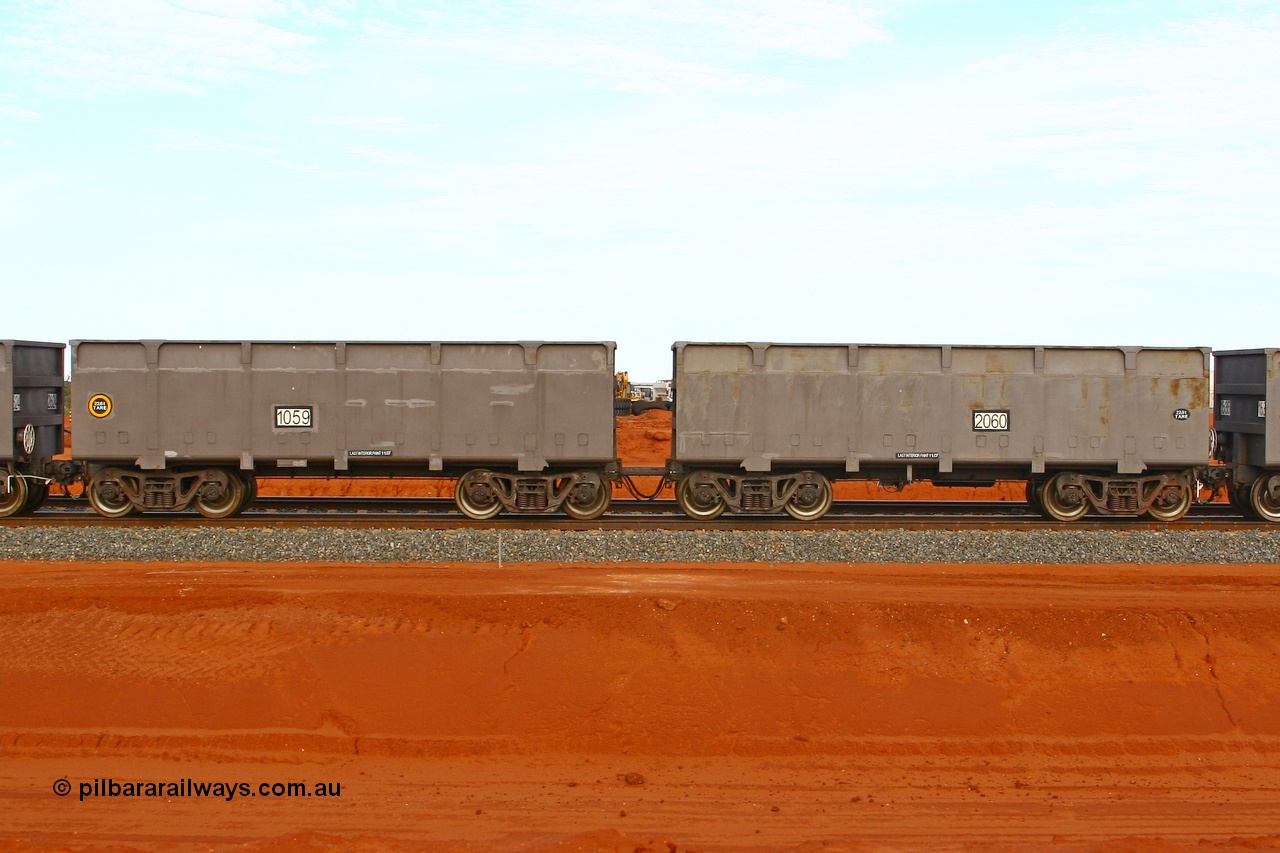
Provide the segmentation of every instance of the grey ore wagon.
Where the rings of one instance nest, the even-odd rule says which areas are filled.
[[[822,516],[832,504],[832,479],[873,479],[890,486],[923,479],[942,485],[982,485],[1001,479],[1027,479],[1029,502],[1048,517],[1069,522],[1091,511],[1175,520],[1187,512],[1194,497],[1197,467],[1206,465],[1210,451],[1209,350],[1204,348],[943,346],[678,342],[673,346],[676,405],[672,465],[679,504],[690,517],[709,519],[723,512],[787,512],[801,520]]]
[[[0,447],[0,518],[32,511],[45,500],[54,465],[53,457],[64,450],[63,429],[64,343],[0,340],[0,386],[7,400],[11,394],[12,407],[0,407],[0,434],[9,437]]]
[[[1280,419],[1266,420],[1268,403],[1280,399],[1280,349],[1257,349],[1253,350],[1215,352],[1215,406],[1216,458],[1225,463],[1228,476],[1228,490],[1233,504],[1245,514],[1273,522],[1280,522]]]
[[[193,506],[209,518],[235,514],[253,498],[256,476],[457,476],[456,503],[471,518],[488,518],[503,510],[543,513],[560,509],[577,518],[595,518],[607,509],[616,461],[612,407],[615,344],[608,342],[362,342],[108,341],[72,341],[73,409],[77,418],[77,457],[89,470],[88,499],[97,512],[110,517],[148,510],[177,511]]]

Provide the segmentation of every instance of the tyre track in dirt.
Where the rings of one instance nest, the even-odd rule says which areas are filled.
[[[516,565],[0,563],[0,818],[0,838],[20,847],[159,849],[324,849],[629,850],[669,840],[685,849],[937,849],[948,844],[995,850],[1172,850],[1204,840],[1210,849],[1267,849],[1280,816],[1280,571],[1276,565]],[[51,782],[105,778],[329,779],[347,786],[342,801],[60,800]],[[1116,840],[1132,835],[1162,839],[1160,848]]]

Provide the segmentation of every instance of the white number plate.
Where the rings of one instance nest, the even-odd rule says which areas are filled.
[[[973,410],[973,431],[1009,431],[1009,412],[1004,410]]]
[[[277,406],[275,410],[275,428],[296,428],[300,429],[313,428],[313,418],[312,407],[306,406],[302,407],[298,406],[291,407]]]

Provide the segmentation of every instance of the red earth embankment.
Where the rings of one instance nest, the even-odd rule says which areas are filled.
[[[1276,566],[716,565],[265,565],[0,563],[0,850],[671,851],[1032,851],[1136,853],[1280,849],[1280,570]],[[191,795],[189,788],[108,797],[111,783],[246,785],[232,797]],[[271,797],[272,784],[325,785],[326,796]]]

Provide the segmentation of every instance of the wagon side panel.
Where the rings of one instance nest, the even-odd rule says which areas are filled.
[[[537,368],[536,429],[524,435],[519,458],[526,469],[538,470],[543,462],[560,465],[608,463],[616,457],[615,424],[613,415],[614,351],[612,343],[542,343],[537,348]]]
[[[525,347],[515,343],[455,343],[442,345],[441,378],[441,452],[447,464],[498,464],[514,458],[523,445],[523,437],[532,429],[536,404],[536,370],[533,361],[526,362]]]
[[[1126,371],[1127,399],[1131,400],[1130,417],[1130,432],[1137,440],[1136,460],[1148,468],[1180,468],[1207,464],[1211,447],[1210,354],[1209,350],[1194,348],[1181,349],[1145,348],[1135,352],[1134,367]],[[1127,457],[1129,448],[1127,444],[1123,449]]]
[[[440,346],[427,343],[351,343],[345,345],[345,356],[339,371],[335,404],[341,408],[343,429],[338,455],[345,454],[352,469],[368,462],[407,463],[440,460]]]
[[[203,463],[239,463],[242,453],[248,451],[249,419],[246,407],[249,380],[245,346],[238,342],[197,342],[173,341],[156,344],[154,362],[148,362],[144,383],[154,383],[154,389],[142,388],[143,394],[155,394],[155,425],[159,437],[158,448],[166,465],[195,461]]]
[[[948,466],[953,450],[947,416],[953,409],[954,392],[949,374],[949,347],[889,346],[858,346],[857,376],[861,441],[856,454],[860,464]]]
[[[78,459],[106,462],[133,463],[147,455],[148,444],[160,445],[156,431],[156,402],[148,397],[149,385],[147,348],[142,341],[86,341],[72,341],[72,420],[75,436],[74,453]]]
[[[854,415],[858,407],[857,390],[850,371],[850,349],[837,345],[767,345],[763,350],[762,364],[755,371],[755,381],[759,391],[742,444],[749,443],[748,469],[768,470],[783,465],[789,469],[838,466],[843,468],[858,424]]]
[[[1037,350],[1032,347],[954,347],[951,353],[952,406],[945,431],[950,441],[953,463],[957,468],[975,464],[996,468],[1011,465],[1024,466],[1035,454],[1035,435],[1043,435],[1046,406],[1044,387],[1036,376]]]
[[[756,436],[754,418],[762,409],[757,400],[757,380],[753,363],[753,349],[747,344],[712,344],[691,343],[675,345],[676,409],[673,432],[673,454],[676,461],[689,465],[744,465],[748,446],[753,454],[762,457],[768,448],[761,444],[764,434]]]
[[[237,410],[236,415],[247,420],[253,458],[288,467],[313,460],[327,462],[334,459],[342,439],[344,409],[337,390],[337,375],[341,345],[321,342],[253,342],[250,349],[251,388],[246,408]]]

